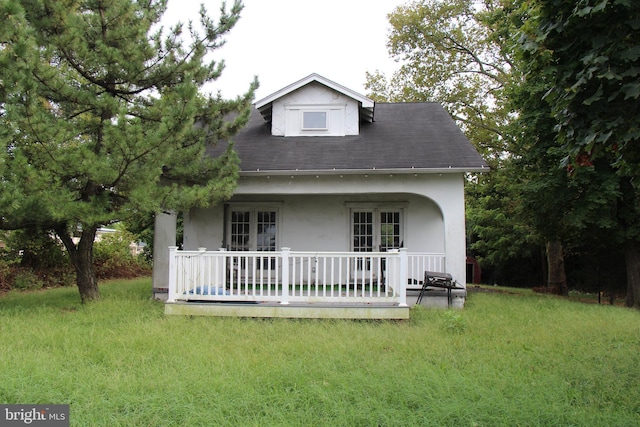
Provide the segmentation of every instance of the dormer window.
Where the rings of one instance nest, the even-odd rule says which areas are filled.
[[[284,105],[284,112],[282,124],[284,127],[284,136],[303,136],[307,137],[320,136],[345,136],[346,105],[342,104],[333,104],[325,103],[323,104],[294,104]],[[278,120],[281,116],[276,116]]]
[[[309,130],[313,131],[326,130],[328,129],[328,116],[327,111],[302,111],[302,130],[306,131]]]

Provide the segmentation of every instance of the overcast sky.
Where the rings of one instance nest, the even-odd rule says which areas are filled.
[[[221,79],[216,82],[215,89],[220,89],[225,97],[233,97],[245,91],[255,74],[261,83],[254,99],[258,100],[314,72],[364,95],[365,72],[384,71],[389,75],[398,66],[389,57],[386,46],[389,27],[386,16],[398,5],[404,4],[409,0],[327,0],[319,1],[297,0],[244,0],[245,7],[239,21],[226,38],[226,45],[215,53],[215,59],[224,59],[226,66]],[[192,19],[197,22],[200,0],[169,0],[164,22],[171,23]],[[211,14],[217,15],[221,1],[209,0],[204,3]]]

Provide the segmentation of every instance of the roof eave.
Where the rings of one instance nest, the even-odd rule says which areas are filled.
[[[354,99],[361,103],[363,108],[373,108],[375,104],[373,100],[348,88],[315,73],[313,73],[283,88],[260,100],[256,101],[255,106],[258,110],[266,105],[271,103],[275,100],[314,81],[316,81],[330,88]]]

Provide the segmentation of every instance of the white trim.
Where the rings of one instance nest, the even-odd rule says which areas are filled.
[[[399,201],[372,201],[370,202],[366,201],[352,202],[348,201],[344,203],[344,206],[352,210],[367,210],[365,209],[394,210],[405,209],[409,207],[409,202],[405,200]]]

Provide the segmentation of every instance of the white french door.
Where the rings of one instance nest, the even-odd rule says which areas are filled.
[[[353,209],[351,216],[352,246],[351,250],[354,252],[375,252],[379,251],[383,252],[400,247],[403,241],[402,218],[402,211],[398,209],[377,209]],[[363,257],[357,260],[354,270],[352,274],[356,275],[373,270],[375,277],[378,271],[383,271],[385,267],[372,264],[372,259]]]
[[[274,209],[248,208],[231,208],[229,222],[229,251],[244,251],[275,252],[278,244],[278,211]],[[276,262],[274,257],[266,257],[253,260],[241,258],[234,261],[234,267],[242,277],[258,275],[275,275]]]

